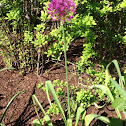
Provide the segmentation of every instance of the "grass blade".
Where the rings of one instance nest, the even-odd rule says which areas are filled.
[[[47,85],[45,85],[46,93],[50,106],[52,107],[51,101],[49,95],[49,90]]]
[[[37,103],[40,109],[40,108],[44,115],[44,117],[46,114],[43,108],[35,95],[32,95],[33,102],[35,110],[37,112],[36,103]],[[35,102],[37,102],[35,103]]]
[[[0,124],[1,123],[6,113],[6,112],[11,104],[12,104],[13,100],[20,94],[23,92],[27,91],[28,90],[24,90],[20,91],[12,97],[12,98],[7,105],[2,116],[0,120]]]
[[[58,98],[56,94],[53,86],[51,82],[52,81],[46,81],[45,84],[46,89],[48,90],[50,90],[51,93],[57,105],[62,116],[64,121],[65,125],[67,125],[66,118],[63,110],[60,103]],[[49,89],[47,89],[47,88],[48,88]]]
[[[37,103],[42,112],[43,112],[45,121],[47,122],[48,126],[52,126],[52,123],[50,117],[47,115],[46,114],[43,108],[35,95],[32,95],[33,102],[36,113],[39,118],[38,113],[36,106],[36,102]],[[37,122],[38,124],[38,125],[42,123],[38,123],[41,121]]]
[[[14,68],[2,68],[4,69],[0,69],[0,72],[4,70],[11,69],[16,69]]]
[[[100,120],[108,124],[110,123],[110,121],[107,117],[96,115],[98,114],[88,114],[90,115],[86,115],[85,118],[85,126],[89,126],[92,120],[95,119],[95,118]]]

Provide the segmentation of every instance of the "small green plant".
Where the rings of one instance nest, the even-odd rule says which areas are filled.
[[[98,88],[100,89],[109,97],[112,104],[112,107],[114,107],[117,114],[118,118],[122,120],[122,118],[120,112],[120,111],[124,111],[123,112],[125,116],[125,120],[126,118],[126,114],[125,109],[126,109],[125,105],[126,91],[124,90],[125,80],[125,76],[124,78],[121,74],[117,60],[114,60],[108,64],[106,68],[106,73],[105,71],[106,76],[105,85],[96,84],[88,87],[93,88]],[[108,69],[109,67],[113,62],[115,66],[119,77],[119,83],[120,81],[119,85],[113,78],[110,78]],[[115,94],[113,95],[108,87],[108,83],[110,79],[111,82],[114,86],[118,92],[118,93],[116,92]],[[117,96],[114,96],[116,95],[117,93]],[[119,94],[121,95],[118,95]]]
[[[77,96],[76,95],[76,100],[78,103],[79,104],[83,104],[83,106],[85,109],[92,105],[95,100],[95,95],[92,94],[91,90],[87,89],[88,90],[84,89],[82,89],[78,92],[76,92]]]
[[[59,114],[59,110],[56,104],[52,103],[51,105],[53,105],[49,107],[47,113],[49,115],[51,115],[51,117],[55,115],[55,114],[58,115]]]

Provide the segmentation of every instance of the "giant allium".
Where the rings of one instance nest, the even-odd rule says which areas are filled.
[[[62,20],[64,24],[65,19],[66,21],[66,18],[69,22],[71,18],[72,19],[76,12],[74,11],[76,11],[76,7],[74,1],[72,0],[51,0],[51,4],[50,2],[47,13],[49,13],[51,15],[52,21],[56,21],[54,20],[58,21]]]

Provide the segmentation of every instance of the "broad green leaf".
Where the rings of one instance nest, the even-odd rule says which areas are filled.
[[[96,85],[89,86],[89,88],[98,88],[101,89],[110,99],[112,103],[114,100],[113,96],[112,96],[111,92],[108,87],[104,86],[105,85],[100,85],[96,84]]]
[[[65,125],[67,125],[66,118],[63,110],[60,103],[58,98],[56,94],[53,86],[51,82],[52,81],[47,81],[46,80],[45,85],[47,92],[49,89],[57,105],[62,116],[64,121]]]
[[[110,122],[109,126],[123,126],[123,121],[120,119],[116,118],[112,118],[110,121]]]
[[[125,110],[126,108],[126,99],[124,98],[119,98],[115,99],[111,106],[115,108],[117,108],[121,111]]]
[[[46,94],[49,102],[50,106],[52,106],[51,101],[49,95],[49,89],[47,85],[45,85]]]
[[[95,119],[95,118],[100,120],[104,122],[105,123],[109,124],[110,122],[110,121],[107,117],[96,115],[98,114],[88,114],[90,115],[86,115],[85,118],[85,126],[89,126],[92,120]]]
[[[122,96],[126,98],[126,92],[116,81],[111,78],[110,79],[110,80],[112,83],[120,93],[121,95],[122,93]]]
[[[23,91],[20,91],[12,97],[12,98],[7,105],[5,109],[3,114],[2,115],[1,120],[0,118],[0,123],[1,123],[6,113],[6,112],[11,104],[12,104],[13,101],[17,96],[23,92],[27,91],[25,90],[21,90]]]
[[[77,109],[76,117],[76,121],[75,126],[79,125],[78,124],[80,115],[85,111],[86,112],[84,108],[81,106]],[[85,114],[86,114],[86,113],[85,112]]]
[[[126,10],[126,0],[123,0],[123,1],[120,5],[121,8],[125,8]]]

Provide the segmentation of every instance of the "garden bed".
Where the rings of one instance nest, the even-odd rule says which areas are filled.
[[[34,72],[27,74],[25,75],[27,76],[23,76],[19,74],[19,71],[13,70],[5,70],[1,72],[0,73],[0,84],[1,82],[0,91],[0,116],[1,116],[7,104],[13,96],[14,95],[18,92],[22,90],[27,90],[27,92],[23,92],[25,93],[19,95],[14,101],[8,110],[2,122],[8,126],[20,126],[33,125],[32,121],[37,118],[38,118],[35,112],[32,100],[32,94],[35,94],[38,99],[46,112],[49,106],[49,103],[46,96],[46,93],[42,91],[43,90],[37,88],[37,84],[41,83],[39,82],[43,82],[43,83],[48,80],[54,81],[52,80],[59,79],[65,81],[65,68],[63,67],[57,66],[46,74],[44,75],[37,76]],[[109,104],[108,105],[101,109],[99,109],[93,105],[88,108],[87,110],[87,114],[96,114],[105,116],[110,118],[113,117],[117,117],[117,116],[113,108],[111,108]],[[55,116],[53,116],[52,121],[55,126],[59,126],[64,125],[61,115]],[[70,85],[77,84],[78,78],[74,76],[73,78],[71,72],[69,72],[69,83]],[[106,124],[102,122],[95,119],[90,125],[93,126],[106,126]],[[5,66],[4,62],[3,61],[1,56],[0,59],[0,69],[4,68]],[[42,117],[43,117],[43,115],[41,111],[39,109],[39,116]],[[73,69],[72,65],[69,65],[68,69],[71,70]]]

